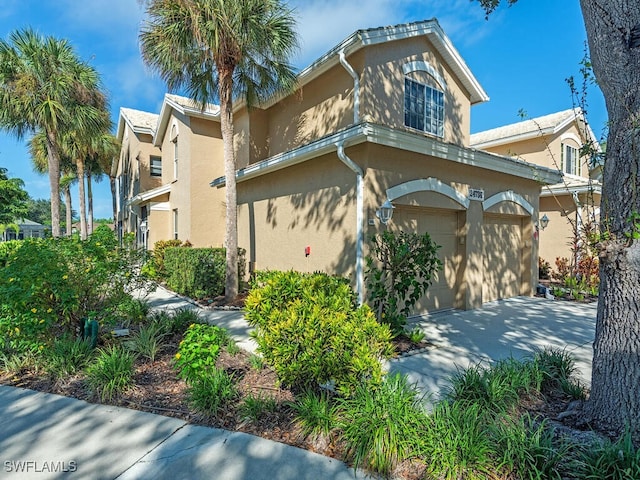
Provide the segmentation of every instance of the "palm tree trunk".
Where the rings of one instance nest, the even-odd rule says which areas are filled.
[[[80,214],[80,236],[81,240],[86,240],[87,238],[86,204],[85,179],[85,169],[84,160],[79,158],[76,163],[77,167],[78,189]]]
[[[94,223],[93,206],[92,183],[92,178],[91,171],[89,168],[87,171],[87,190],[88,212],[87,220],[88,222],[87,228],[88,230],[88,235],[91,235],[93,233]]]
[[[225,175],[226,191],[225,195],[226,207],[225,237],[226,255],[225,299],[229,301],[234,300],[238,293],[238,267],[237,252],[238,248],[237,237],[237,216],[236,171],[236,165],[235,152],[233,142],[232,78],[233,70],[225,72],[219,72],[220,80],[219,86],[221,105],[221,131],[223,142],[223,151],[225,166]]]
[[[48,166],[50,189],[51,217],[51,231],[53,238],[61,237],[60,220],[60,162],[59,155],[53,132],[47,132],[46,139]]]
[[[63,189],[65,197],[66,217],[66,236],[69,237],[72,235],[72,199],[70,187],[68,183]]]
[[[116,180],[115,176],[111,176],[109,177],[112,200],[112,215],[113,219],[114,227],[115,228],[117,224],[117,212],[116,189]]]

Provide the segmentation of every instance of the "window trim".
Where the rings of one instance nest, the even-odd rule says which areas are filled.
[[[162,177],[162,157],[157,155],[150,155],[149,166],[149,170],[150,176],[155,177]],[[158,167],[159,169],[159,173],[154,173],[154,159],[157,159],[158,165],[156,165],[156,172],[158,172]]]
[[[579,150],[575,147],[566,143],[561,143],[562,147],[561,151],[562,157],[562,162],[561,168],[562,172],[566,174],[578,176],[580,171],[579,160]],[[572,158],[573,162],[573,166],[572,171],[567,171],[568,163],[567,161],[569,149],[573,152]]]

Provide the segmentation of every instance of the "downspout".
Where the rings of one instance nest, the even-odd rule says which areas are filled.
[[[364,261],[363,257],[364,251],[364,182],[363,177],[364,173],[361,167],[351,160],[346,154],[344,150],[344,141],[341,141],[336,144],[338,158],[350,169],[356,174],[356,288],[358,297],[358,301],[361,306],[364,302],[364,272],[363,267]]]
[[[339,58],[340,62],[345,69],[351,76],[354,82],[354,118],[353,122],[356,126],[360,121],[360,117],[359,113],[360,107],[360,80],[358,74],[354,70],[352,66],[347,62],[345,54],[344,49],[339,50]]]

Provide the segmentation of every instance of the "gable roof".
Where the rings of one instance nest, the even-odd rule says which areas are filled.
[[[161,146],[167,127],[172,110],[176,111],[183,115],[200,118],[204,118],[216,121],[220,121],[220,106],[213,104],[206,104],[203,111],[200,104],[192,99],[174,94],[166,93],[164,99],[158,119],[157,126],[153,139],[153,146]]]
[[[340,62],[339,57],[341,51],[348,56],[367,46],[406,39],[415,37],[424,36],[429,40],[469,93],[472,105],[488,101],[489,97],[464,61],[459,53],[442,29],[437,20],[433,19],[391,26],[362,29],[355,32],[304,69],[298,75],[298,85],[302,86],[312,81]],[[261,108],[270,107],[283,97],[276,96],[263,104]]]
[[[117,139],[122,140],[124,133],[124,129],[125,123],[135,134],[143,134],[154,135],[156,125],[158,121],[158,115],[153,113],[127,108],[121,107],[118,123],[117,132]]]
[[[526,140],[538,137],[556,134],[568,126],[575,121],[580,122],[580,130],[586,126],[586,134],[596,147],[599,149],[598,143],[590,127],[585,121],[583,111],[579,108],[562,111],[480,132],[470,135],[470,146],[473,148],[482,149]]]

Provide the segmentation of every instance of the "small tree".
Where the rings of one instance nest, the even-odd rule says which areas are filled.
[[[437,256],[437,252],[440,247],[433,241],[428,233],[421,235],[413,233],[387,231],[372,238],[372,256],[368,256],[366,276],[370,302],[379,322],[389,324],[395,333],[400,333],[404,328],[408,316],[417,302],[426,292],[432,282],[434,274],[442,268],[442,263]]]
[[[0,168],[0,225],[9,224],[26,215],[28,210],[27,205],[28,194],[24,189],[24,184],[22,180],[18,178],[9,178],[5,168]]]

